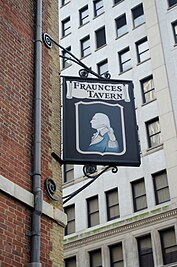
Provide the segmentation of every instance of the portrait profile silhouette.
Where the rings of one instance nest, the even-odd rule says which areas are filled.
[[[111,126],[109,117],[106,114],[102,113],[95,113],[90,122],[91,123],[91,127],[96,130],[91,139],[90,146],[89,144],[88,151],[99,152],[103,153],[104,152],[113,152],[117,153],[120,152],[120,148],[117,140],[115,136],[113,128]]]

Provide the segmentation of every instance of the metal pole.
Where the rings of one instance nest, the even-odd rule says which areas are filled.
[[[34,112],[35,110],[34,119],[34,147],[33,170],[33,184],[34,204],[34,208],[32,216],[32,222],[31,243],[31,258],[30,263],[26,266],[35,267],[41,267],[40,258],[40,244],[41,222],[42,207],[43,197],[43,193],[41,189],[41,91],[42,85],[41,87],[42,79],[42,0],[37,0],[36,3],[37,4],[36,9],[36,16],[35,51],[35,70],[34,93]]]

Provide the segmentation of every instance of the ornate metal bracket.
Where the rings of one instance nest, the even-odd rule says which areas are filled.
[[[104,73],[103,76],[100,75],[95,72],[90,68],[86,65],[73,54],[69,51],[59,44],[54,40],[51,37],[51,36],[46,33],[43,33],[43,40],[45,45],[49,50],[50,48],[51,50],[53,42],[56,45],[69,55],[71,56],[69,57],[60,55],[58,56],[67,60],[69,60],[81,66],[84,69],[79,70],[79,74],[81,78],[82,77],[87,78],[89,73],[97,77],[97,78],[106,79],[110,79],[111,77],[110,73],[108,72]]]
[[[84,165],[83,169],[84,175],[88,178],[93,179],[87,183],[77,190],[66,196],[62,198],[66,200],[63,201],[63,205],[75,196],[86,188],[102,175],[102,174],[110,169],[112,169],[112,173],[114,173],[118,172],[118,167],[116,166],[107,166],[102,170],[99,172],[97,172],[97,170],[96,165]]]
[[[58,197],[54,196],[54,195],[56,192],[57,187],[55,181],[51,178],[50,177],[45,180],[45,185],[49,198],[55,201],[59,201],[61,199]]]

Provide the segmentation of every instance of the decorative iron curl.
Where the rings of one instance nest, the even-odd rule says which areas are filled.
[[[88,70],[84,69],[80,69],[82,70],[79,70],[79,73],[80,77],[87,78],[89,73]]]
[[[52,178],[48,177],[45,181],[45,185],[49,198],[55,201],[59,201],[61,199],[58,197],[53,195],[56,193],[57,187],[55,182]]]

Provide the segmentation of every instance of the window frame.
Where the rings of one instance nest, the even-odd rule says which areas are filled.
[[[63,58],[66,57],[68,55],[69,57],[69,55],[64,49],[62,52],[62,67],[63,69],[68,67],[72,64],[70,62],[66,62],[70,60],[68,59]],[[67,47],[66,50],[69,50],[67,51],[71,52],[71,46]]]
[[[148,148],[151,149],[161,145],[162,144],[162,140],[161,131],[159,119],[160,118],[156,117],[150,120],[145,123],[146,125],[147,138],[148,144]],[[153,123],[157,122],[158,122],[160,130],[152,134],[150,134],[149,126],[153,124]],[[161,141],[161,143],[160,141],[157,145],[153,145],[152,138],[155,136],[159,136],[159,137]]]
[[[76,232],[74,231],[76,230],[75,227],[75,204],[73,204],[65,207],[64,206],[64,211],[67,215],[67,224],[65,228],[65,235],[69,235]],[[67,211],[72,209],[72,212],[74,212],[74,217],[69,220],[69,215]],[[71,227],[74,227],[74,230],[72,231],[69,230],[70,225],[74,223],[74,226]]]
[[[95,0],[93,1],[94,9],[94,17],[96,17],[102,14],[103,12],[104,14],[104,9],[103,0]],[[102,6],[98,8],[96,6],[99,2],[102,3]],[[101,9],[101,13],[100,11]]]
[[[149,48],[148,41],[147,37],[145,37],[140,40],[136,42],[137,57],[138,63],[139,64],[144,62],[150,59],[150,52]],[[146,43],[147,43],[148,49],[147,48],[145,49],[146,50],[140,51],[140,46]],[[149,54],[149,57],[146,57],[146,58],[142,60],[141,57],[141,56],[145,54],[145,53]]]
[[[64,261],[64,266],[67,267],[72,267],[69,265],[67,265],[71,263],[70,262],[68,262],[74,260],[75,264],[75,266],[71,266],[73,267],[76,267],[76,260],[76,256],[71,256],[73,257],[65,258]]]
[[[81,54],[81,58],[85,57],[91,54],[90,38],[90,35],[88,35],[86,36],[80,40]],[[88,42],[89,40],[89,44],[85,49],[84,47],[84,43]],[[85,51],[89,50],[87,51],[90,51],[85,54]]]
[[[140,236],[136,238],[137,242],[138,250],[139,266],[140,267],[154,267],[154,261],[153,252],[152,245],[151,234],[145,234],[147,235]],[[141,247],[141,243],[140,242],[146,238],[147,241],[147,238],[150,238],[151,248],[150,247],[151,251],[149,252],[143,252]],[[146,255],[151,255],[151,259],[152,259],[151,265],[149,265],[145,266],[144,263],[143,259],[141,259],[145,256],[148,256]],[[148,259],[146,262],[148,263]],[[152,264],[153,261],[153,266]]]
[[[116,219],[120,217],[119,202],[118,192],[118,188],[114,188],[110,190],[105,192],[106,197],[106,201],[107,217],[107,221],[110,221]],[[109,202],[109,198],[111,194],[115,194],[113,193],[117,193],[117,203],[111,204]],[[112,217],[110,213],[111,213],[110,209],[114,207],[118,207],[117,214],[116,216]]]
[[[88,224],[88,228],[92,227],[99,224],[100,223],[99,212],[99,204],[98,195],[94,195],[96,196],[93,196],[89,198],[86,199],[87,203],[87,212]],[[93,201],[96,200],[97,202],[97,209],[91,212],[91,202]],[[98,220],[96,224],[93,224],[91,221],[93,215],[94,215],[97,214]]]
[[[123,250],[122,242],[118,242],[120,243],[113,244],[109,246],[110,263],[110,267],[115,267],[115,264],[118,263],[122,263],[122,267],[124,266],[124,263]],[[113,249],[118,248],[120,247],[121,248],[121,252],[122,258],[118,260],[115,260],[113,257]]]
[[[120,4],[118,3],[125,1],[123,0],[116,0],[112,1],[115,2],[113,4],[115,5]]]
[[[106,59],[102,61],[98,63],[97,62],[97,66],[98,74],[101,76],[107,73],[108,73],[108,59]],[[101,68],[104,66],[107,66],[107,70],[105,72],[101,72]]]
[[[142,95],[143,104],[147,104],[155,100],[156,99],[155,92],[155,88],[154,84],[153,75],[150,75],[146,77],[141,80],[140,80]],[[147,91],[143,90],[145,89],[144,84],[150,81],[151,81],[152,81],[153,86],[148,90]],[[150,95],[148,94],[151,93],[151,91],[153,95],[152,99],[149,100],[149,102],[146,98],[146,95]]]
[[[95,31],[96,47],[96,49],[98,49],[104,46],[105,44],[106,46],[106,35],[105,26],[104,26],[100,28]]]
[[[89,251],[89,259],[90,267],[102,267],[102,252],[101,248],[96,249],[91,251]],[[101,264],[101,265],[94,266],[93,263],[93,258],[96,254],[97,253],[98,253],[100,258]]]
[[[175,0],[176,2],[175,3],[171,3],[171,4],[169,3],[174,1],[172,0],[168,0],[168,7],[171,8],[177,5],[177,1]]]
[[[126,17],[126,13],[123,14],[115,19],[116,30],[116,34],[117,38],[119,38],[127,33],[128,33],[128,29]],[[118,32],[119,30],[124,28],[125,26],[126,30],[126,31],[121,34],[121,33],[119,34]],[[121,20],[124,19],[125,21],[125,23],[121,26],[119,27],[120,24],[122,24]]]
[[[89,22],[89,12],[88,5],[86,5],[79,10],[79,14],[80,26],[82,26]],[[82,14],[86,11],[88,11],[88,14],[87,15],[83,17]],[[84,21],[86,22],[83,22]]]
[[[123,63],[122,58],[122,56],[126,54],[127,53],[131,54],[130,53],[130,49],[131,48],[127,47],[122,50],[118,52],[119,59],[119,63],[120,73],[122,73],[131,69],[132,68],[132,64],[131,65],[130,67],[126,68],[123,67],[125,63],[126,64],[128,62],[133,63],[132,62],[131,59],[131,55],[130,55],[128,60],[125,60]]]
[[[68,24],[70,25],[65,28],[66,24],[71,22],[70,17],[69,15],[68,17],[61,21],[62,25],[62,37],[64,37],[70,34],[71,32],[71,24]],[[68,31],[70,32],[67,32]]]
[[[170,248],[176,247],[176,256],[177,254],[177,243],[175,229],[173,225],[172,227],[164,229],[159,231],[161,244],[162,252],[163,263],[164,265],[172,263],[176,263],[177,261],[168,261],[167,259],[166,250],[168,250]],[[169,232],[172,231],[174,233],[174,237],[176,242],[176,244],[173,244],[170,246],[165,247],[164,241],[163,237],[164,238],[163,234]]]
[[[132,9],[131,8],[133,23],[133,27],[136,28],[145,23],[144,8],[143,9],[143,4],[141,3],[139,4]],[[143,11],[140,16],[136,16],[135,12],[139,12],[137,11],[139,7],[140,9],[141,7],[142,12]],[[136,24],[137,23],[135,23],[137,18],[141,18],[139,17],[143,17],[144,19],[143,21]]]
[[[157,205],[170,201],[170,194],[169,190],[168,179],[166,170],[162,170],[162,171],[152,174],[154,189],[155,199],[156,205]],[[165,174],[166,176],[166,181],[167,181],[166,185],[162,186],[164,187],[158,188],[157,187],[156,180],[158,176],[163,175],[161,174]],[[164,189],[168,189],[168,192],[169,198],[163,201],[159,201],[158,192],[162,191]]]
[[[177,44],[177,20],[173,22],[172,21],[172,25],[174,40],[176,46]]]
[[[133,201],[134,212],[137,212],[148,208],[147,202],[146,189],[145,184],[145,180],[144,178],[140,178],[142,179],[135,180],[131,182],[132,189],[132,193]],[[145,189],[143,193],[144,194],[141,194],[137,196],[135,194],[135,185],[136,185],[141,182],[142,182],[144,183],[144,189]],[[146,203],[146,205],[144,207],[140,208],[137,207],[137,203],[136,200],[142,198],[145,197]]]
[[[64,170],[63,168],[64,172],[64,183],[71,182],[74,180],[74,165],[72,164],[64,164]],[[67,176],[67,175],[69,172],[73,172],[73,178],[72,179],[68,179]],[[69,167],[70,166],[72,167]]]

